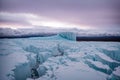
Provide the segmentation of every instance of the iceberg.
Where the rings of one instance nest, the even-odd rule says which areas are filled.
[[[69,40],[70,40],[76,41],[76,34],[72,32],[63,32],[58,35]]]

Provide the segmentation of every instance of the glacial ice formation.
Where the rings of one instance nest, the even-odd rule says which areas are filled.
[[[76,34],[72,32],[63,32],[58,35],[69,40],[70,40],[76,41]]]
[[[56,36],[55,36],[44,38],[39,37],[18,39],[0,39],[0,49],[0,59],[1,63],[0,68],[0,80],[33,80],[30,75],[32,73],[30,72],[31,68],[36,67],[40,77],[35,80],[120,80],[120,74],[119,76],[120,68],[120,43],[118,42],[78,42],[71,40],[66,39],[58,35]],[[39,61],[39,65],[35,64]]]

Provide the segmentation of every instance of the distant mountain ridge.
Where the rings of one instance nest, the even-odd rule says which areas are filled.
[[[39,28],[27,28],[23,29],[25,28],[20,29],[16,29],[6,28],[0,28],[0,38],[17,38],[32,37],[42,37],[55,35],[62,32],[72,32],[76,33],[76,36],[79,37],[101,37],[112,36],[112,37],[116,36],[120,36],[120,32],[118,31],[108,31],[104,32],[106,31],[101,32],[103,31],[99,32],[101,31],[91,30],[83,30],[75,28],[67,29],[58,29],[52,28],[46,27],[48,28],[41,27]]]

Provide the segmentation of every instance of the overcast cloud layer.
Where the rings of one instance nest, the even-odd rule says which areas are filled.
[[[120,25],[120,0],[1,0],[0,3],[0,12],[2,13],[4,12],[17,14],[22,13],[31,14],[36,15],[40,17],[43,17],[58,21],[70,23],[80,25],[87,25],[93,27],[101,27],[99,26],[108,27],[119,27]],[[11,18],[3,16],[0,20],[1,23],[7,22],[8,23],[16,23],[28,25],[30,24],[30,22],[25,19],[27,18],[23,16],[25,15],[19,16],[21,15],[17,15],[18,18]],[[40,21],[42,21],[41,19]]]

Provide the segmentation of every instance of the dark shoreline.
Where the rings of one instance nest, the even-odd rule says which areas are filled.
[[[45,34],[37,34],[25,35],[18,35],[12,36],[14,35],[10,36],[0,36],[0,39],[10,39],[21,38],[25,38],[38,37],[47,37],[52,36],[57,34],[47,34],[43,33]]]
[[[120,42],[120,36],[89,36],[91,37],[87,36],[80,36],[75,39],[78,41],[101,41],[114,42]]]

